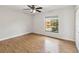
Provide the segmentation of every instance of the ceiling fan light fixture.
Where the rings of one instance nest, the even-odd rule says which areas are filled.
[[[35,11],[37,10],[33,10],[33,13],[37,12]]]
[[[34,10],[31,10],[31,13],[35,13],[36,12],[35,8]]]

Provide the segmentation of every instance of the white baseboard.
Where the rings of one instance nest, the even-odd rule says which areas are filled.
[[[1,38],[0,41],[6,40],[12,38],[20,36],[31,33],[29,32],[27,33],[23,33],[14,35],[9,37]]]
[[[35,32],[30,32],[26,33],[23,33],[11,36],[3,38],[0,39],[0,41],[5,40],[16,37],[20,36],[31,33],[33,33]],[[53,36],[45,35],[51,37]],[[74,42],[73,40],[69,40],[69,41],[73,41]],[[46,34],[42,34],[40,35],[44,35]],[[62,40],[66,40],[68,39],[64,39]],[[36,33],[36,34],[40,34],[38,33]],[[62,38],[61,37],[61,39],[62,39]]]
[[[75,40],[69,40],[66,38],[59,37],[55,37],[48,35],[40,33],[38,33],[34,32],[34,33],[47,36],[54,38],[56,38],[69,41],[75,42]]]

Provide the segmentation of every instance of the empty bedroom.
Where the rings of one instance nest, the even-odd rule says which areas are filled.
[[[0,5],[0,53],[77,53],[78,51],[77,44],[76,46],[75,31],[75,16],[76,6],[72,5]]]

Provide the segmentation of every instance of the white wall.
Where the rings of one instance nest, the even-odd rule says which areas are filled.
[[[41,34],[53,37],[61,38],[67,40],[74,41],[74,37],[75,39],[74,34],[75,34],[74,31],[74,25],[75,27],[74,22],[74,7],[72,6],[73,7],[68,7],[54,10],[50,11],[46,13],[43,13],[34,15],[33,23],[34,29],[33,27],[33,32],[40,34]],[[47,32],[46,33],[44,25],[45,17],[46,16],[55,16],[58,15],[59,19],[59,33]]]
[[[76,45],[78,49],[79,52],[79,6],[77,6],[76,9],[76,27],[75,25],[76,31]]]
[[[4,40],[5,39],[10,38],[21,35],[26,34],[31,32],[31,23],[32,23],[31,19],[31,15],[24,14],[20,12],[11,10],[7,8],[0,7],[0,40]]]

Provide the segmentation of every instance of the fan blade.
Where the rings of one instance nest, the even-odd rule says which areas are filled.
[[[42,7],[38,7],[35,9],[42,9]]]
[[[37,10],[35,11],[42,12],[38,10]]]
[[[28,5],[27,6],[31,8],[33,7],[29,5]]]

